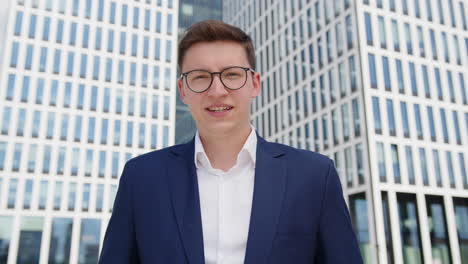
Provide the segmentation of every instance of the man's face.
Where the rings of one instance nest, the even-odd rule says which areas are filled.
[[[199,130],[204,133],[215,134],[228,134],[234,131],[240,131],[249,126],[250,120],[250,108],[251,100],[259,94],[260,90],[260,74],[247,71],[247,79],[245,85],[241,88],[237,90],[228,90],[221,82],[218,74],[213,76],[213,81],[209,89],[202,93],[195,93],[188,88],[185,78],[178,80],[178,87],[182,101],[187,104]],[[181,67],[181,72],[186,72],[194,70],[206,70],[212,72],[219,72],[229,67],[238,66],[250,68],[245,49],[241,44],[230,41],[217,41],[213,42],[204,42],[196,43],[188,49],[184,57]]]

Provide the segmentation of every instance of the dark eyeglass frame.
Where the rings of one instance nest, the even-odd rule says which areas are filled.
[[[226,85],[223,81],[221,77],[223,73],[227,70],[235,68],[243,69],[246,73],[250,71],[253,74],[257,72],[251,68],[247,67],[237,66],[232,66],[227,68],[226,68],[219,72],[211,72],[206,70],[200,69],[196,69],[182,73],[179,77],[179,79],[183,79],[185,76],[185,82],[187,86],[192,92],[197,93],[202,93],[208,90],[211,86],[213,82],[215,74],[219,74],[219,78],[224,87],[230,90],[236,90],[240,89],[245,86],[245,85],[247,81],[248,75],[247,73],[243,84],[238,88],[231,88]],[[211,78],[211,80],[209,84],[205,90],[201,91],[196,91],[192,89],[188,83],[187,76],[189,74],[195,71],[202,71],[210,74]]]

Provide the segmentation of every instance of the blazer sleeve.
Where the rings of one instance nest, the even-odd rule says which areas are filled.
[[[137,248],[135,236],[135,232],[133,219],[132,198],[132,192],[129,180],[131,176],[129,161],[125,166],[120,181],[113,208],[113,212],[108,225],[106,232],[100,257],[99,264],[136,264],[140,263],[137,252]]]
[[[352,227],[350,216],[344,199],[342,189],[338,175],[331,159],[325,182],[325,189],[321,207],[320,225],[319,229],[316,260],[316,263],[327,264],[359,264],[363,263],[356,237]]]

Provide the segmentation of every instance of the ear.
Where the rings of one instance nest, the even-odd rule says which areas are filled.
[[[253,84],[253,88],[251,93],[251,97],[253,98],[257,97],[260,93],[261,89],[261,77],[259,73],[257,72],[255,72],[252,77]]]
[[[177,81],[178,91],[179,89],[179,94],[181,99],[184,104],[186,104],[185,99],[186,94],[185,93],[183,85],[183,79],[181,78],[180,77]]]

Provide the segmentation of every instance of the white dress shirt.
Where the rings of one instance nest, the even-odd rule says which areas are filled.
[[[255,130],[252,126],[251,132],[239,154],[238,153],[236,164],[226,172],[213,168],[206,154],[197,131],[195,139],[195,150],[194,161],[196,166],[198,181],[200,201],[205,259],[205,264],[240,264],[244,262],[249,228],[253,194],[256,154],[257,139]]]

